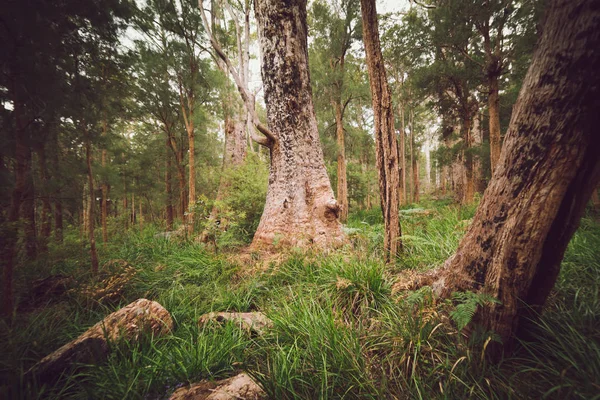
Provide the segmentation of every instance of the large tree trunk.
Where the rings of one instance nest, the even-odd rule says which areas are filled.
[[[596,2],[581,0],[554,0],[549,6],[542,35],[515,107],[497,168],[468,231],[454,256],[447,260],[443,268],[430,275],[436,294],[447,297],[453,292],[470,290],[487,293],[499,299],[502,304],[488,306],[478,314],[477,321],[500,335],[505,346],[510,346],[520,318],[531,308],[538,310],[543,306],[557,278],[566,247],[578,225],[586,204],[600,179],[600,138],[597,133],[600,122],[600,54],[596,51],[600,46],[600,10]]]
[[[323,159],[312,98],[308,64],[307,43],[306,0],[263,0],[254,2],[262,56],[262,74],[269,127],[274,139],[270,146],[271,162],[266,203],[259,225],[253,240],[253,246],[270,245],[278,242],[298,246],[314,244],[324,247],[342,242],[344,237],[339,220],[340,207],[334,197]]]
[[[386,262],[393,260],[401,246],[401,232],[399,218],[399,208],[398,195],[399,189],[398,150],[394,127],[392,100],[384,66],[379,37],[377,14],[374,0],[361,0],[361,6],[363,29],[363,38],[368,69],[374,116],[376,151],[381,202],[385,228],[384,247],[386,254]]]
[[[490,160],[492,175],[495,171],[500,156],[501,146],[500,114],[499,91],[498,75],[494,74],[488,76],[488,88],[489,92],[488,99],[489,123],[490,155]]]
[[[90,244],[90,255],[93,275],[97,275],[99,265],[95,239],[94,227],[95,223],[94,218],[94,210],[95,200],[93,179],[92,166],[91,144],[90,141],[89,134],[86,134],[86,141],[85,145],[86,153],[86,160],[88,180],[88,191],[89,197],[87,207],[88,236]]]
[[[341,99],[337,99],[333,101],[335,110],[336,130],[337,152],[337,198],[340,208],[340,222],[346,222],[348,215],[348,197],[347,172],[345,150],[345,138],[343,124],[343,119]]]

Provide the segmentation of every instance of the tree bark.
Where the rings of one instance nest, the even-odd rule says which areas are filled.
[[[499,97],[499,86],[497,74],[492,74],[488,76],[488,88],[489,92],[488,99],[489,123],[490,157],[491,170],[493,175],[499,160],[501,149],[500,113],[499,106],[500,108]]]
[[[402,102],[399,102],[398,108],[401,121],[401,126],[399,146],[400,165],[401,171],[400,179],[401,183],[400,204],[403,205],[407,203],[406,173],[406,162],[405,135],[405,124],[404,107]]]
[[[376,7],[374,0],[361,0],[361,8],[363,28],[363,38],[368,69],[374,116],[377,168],[378,166],[378,178],[385,229],[384,245],[386,263],[394,260],[397,253],[401,248],[401,232],[398,207],[399,178],[398,161],[398,148],[394,128],[392,100],[384,66],[379,37]]]
[[[101,221],[102,229],[103,243],[107,243],[108,239],[107,219],[108,207],[108,184],[104,178],[101,187],[102,196],[101,211]],[[103,169],[107,168],[106,167],[107,151],[104,147],[101,153],[101,164]],[[103,136],[106,136],[107,132],[107,123],[105,119],[103,122]]]
[[[417,156],[415,153],[415,143],[414,120],[414,111],[411,107],[410,116],[410,155],[412,178],[412,202],[417,204],[420,200],[419,175],[419,169]]]
[[[263,0],[254,2],[262,57],[262,74],[269,127],[272,142],[270,148],[271,162],[266,203],[252,246],[271,245],[278,243],[301,247],[313,244],[323,247],[341,243],[344,237],[339,220],[340,207],[335,199],[325,167],[317,126],[311,91],[307,49],[306,0]]]
[[[86,140],[85,144],[86,154],[86,160],[88,180],[88,192],[89,194],[87,214],[88,234],[90,245],[90,255],[93,275],[97,275],[99,267],[98,257],[96,247],[94,228],[95,223],[94,218],[94,210],[95,200],[93,179],[92,166],[91,144],[90,141],[89,134],[86,130]]]
[[[600,48],[600,10],[595,2],[582,0],[556,0],[550,2],[542,34],[516,104],[497,168],[472,222],[455,255],[447,260],[442,268],[429,275],[435,292],[446,298],[456,291],[472,290],[489,294],[499,299],[502,303],[486,307],[476,315],[476,321],[499,334],[506,349],[510,349],[520,319],[532,309],[539,312],[555,283],[566,248],[578,225],[586,204],[600,180],[600,139],[596,133],[600,122],[600,55],[595,49]]]
[[[345,150],[345,136],[343,126],[343,118],[341,100],[339,98],[333,101],[334,105],[336,125],[337,158],[337,198],[340,208],[340,222],[346,222],[348,215],[348,197],[347,172]]]
[[[166,231],[173,231],[173,206],[172,204],[173,200],[173,196],[171,182],[171,157],[168,139],[167,140],[166,165],[165,178],[166,202]]]

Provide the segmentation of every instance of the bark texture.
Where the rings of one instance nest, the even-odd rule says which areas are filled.
[[[270,147],[271,161],[268,190],[265,207],[253,241],[253,247],[278,243],[300,246],[314,244],[324,247],[341,242],[344,237],[339,220],[340,207],[335,199],[325,167],[317,126],[312,97],[308,64],[307,43],[306,0],[266,0],[254,2],[262,56],[262,74],[269,127],[274,140]]]
[[[503,303],[487,307],[479,313],[477,319],[485,328],[496,330],[508,347],[518,326],[519,319],[528,309],[521,306],[521,301],[539,311],[555,283],[567,245],[577,227],[587,202],[600,179],[600,138],[597,133],[600,122],[600,52],[600,9],[597,2],[581,0],[557,0],[550,2],[542,34],[514,111],[497,168],[469,229],[454,256],[447,260],[443,268],[431,275],[434,289],[441,296],[448,296],[455,291],[473,290],[489,293]]]
[[[376,151],[376,158],[378,170],[378,178],[385,229],[384,246],[386,253],[386,263],[394,259],[401,246],[400,238],[401,234],[398,209],[399,205],[399,188],[398,147],[395,135],[391,94],[387,80],[381,49],[379,37],[377,14],[374,0],[361,0],[361,6],[363,29],[363,38],[369,75],[370,86],[374,116]]]
[[[333,101],[335,110],[336,130],[337,156],[337,197],[340,208],[340,222],[346,222],[348,215],[349,204],[348,199],[347,171],[345,151],[345,137],[343,125],[343,117],[341,99]]]
[[[168,311],[158,303],[145,299],[139,299],[125,307],[109,315],[86,331],[76,339],[66,344],[42,359],[27,372],[28,376],[36,377],[40,382],[46,382],[58,379],[62,372],[78,363],[97,363],[106,359],[110,351],[109,342],[114,342],[125,339],[131,341],[137,341],[141,335],[153,335],[157,337],[167,334],[173,329],[174,323]]]

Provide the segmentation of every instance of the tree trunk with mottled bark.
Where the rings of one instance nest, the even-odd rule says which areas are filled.
[[[473,291],[486,293],[499,299],[502,303],[487,306],[476,315],[476,321],[487,329],[496,331],[502,339],[505,349],[509,349],[519,325],[520,318],[541,309],[556,281],[566,248],[579,223],[585,207],[600,179],[600,138],[597,133],[600,122],[600,54],[596,51],[600,46],[600,10],[595,2],[582,0],[554,0],[549,5],[542,34],[516,104],[497,168],[472,222],[455,255],[447,260],[442,268],[426,276],[438,295],[448,297],[455,291]]]
[[[395,135],[391,94],[386,76],[379,38],[377,14],[374,0],[361,0],[361,8],[363,28],[363,36],[373,105],[376,147],[376,153],[381,201],[385,230],[384,244],[386,263],[394,260],[397,253],[401,248],[401,233],[399,217],[399,173],[398,164],[399,158],[397,141]]]
[[[257,247],[281,243],[297,246],[315,245],[325,247],[340,243],[345,239],[339,220],[340,207],[335,199],[325,167],[317,126],[312,97],[308,64],[307,43],[306,0],[262,0],[254,2],[262,57],[262,74],[270,133],[272,137],[270,145],[271,162],[266,203],[252,246]]]

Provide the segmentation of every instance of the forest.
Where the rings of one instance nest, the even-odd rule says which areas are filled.
[[[600,0],[5,0],[0,8],[0,393],[2,399],[486,399],[600,399]]]

